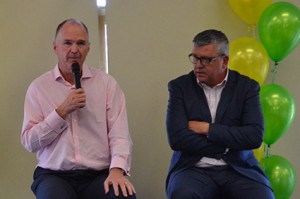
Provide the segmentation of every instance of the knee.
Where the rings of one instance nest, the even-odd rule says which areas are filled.
[[[129,195],[126,197],[121,194],[119,196],[115,196],[114,194],[112,195],[110,195],[106,198],[111,199],[136,199],[136,196],[134,195]]]
[[[126,197],[124,196],[121,189],[119,187],[119,196],[116,196],[113,188],[111,186],[111,189],[110,189],[108,194],[106,195],[107,199],[136,199],[136,195],[135,194],[131,195],[128,194]]]
[[[32,190],[38,199],[40,198],[44,199],[53,198],[59,199],[60,198],[77,198],[76,193],[72,186],[63,180],[57,177],[53,176],[48,176],[44,175],[43,177],[36,179],[32,185]]]
[[[180,188],[176,189],[168,190],[167,193],[168,199],[179,199],[190,198],[194,198],[194,194],[191,190],[187,189],[181,189]]]

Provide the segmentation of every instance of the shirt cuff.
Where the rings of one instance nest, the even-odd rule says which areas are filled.
[[[68,123],[63,119],[59,116],[55,110],[54,110],[46,117],[45,121],[48,126],[52,129],[59,134],[63,132],[68,126]]]
[[[128,166],[127,167],[127,162],[121,157],[117,157],[113,158],[111,162],[110,169],[115,168],[119,168],[123,170],[125,175],[130,176],[130,170]]]

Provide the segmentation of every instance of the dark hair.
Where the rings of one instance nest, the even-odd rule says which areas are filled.
[[[77,19],[71,18],[69,19],[67,19],[62,22],[57,26],[55,35],[55,39],[56,39],[59,32],[65,23],[66,24],[68,22],[75,23],[83,26],[86,31],[86,32],[89,37],[89,32],[87,26],[81,21]]]
[[[218,48],[218,51],[219,55],[228,55],[229,53],[229,41],[226,35],[222,32],[217,30],[211,29],[198,33],[195,37],[194,36],[193,42],[195,46],[202,46],[211,44],[215,44]]]

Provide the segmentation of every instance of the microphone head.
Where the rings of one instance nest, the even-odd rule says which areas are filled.
[[[75,73],[80,73],[80,67],[79,63],[76,62],[72,64],[72,72]]]

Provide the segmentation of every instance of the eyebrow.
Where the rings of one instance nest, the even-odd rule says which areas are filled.
[[[217,57],[217,56],[210,57],[208,56],[197,56],[196,54],[192,53],[191,55],[199,59],[200,58],[204,58],[211,59]]]
[[[87,43],[87,40],[81,39],[77,40],[67,39],[62,40],[65,42],[73,42],[71,43],[75,42],[77,43],[80,42]]]

